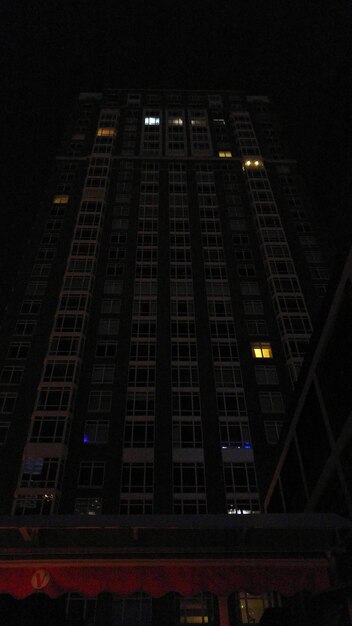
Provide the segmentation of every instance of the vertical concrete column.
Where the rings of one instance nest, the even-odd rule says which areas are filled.
[[[219,612],[219,620],[220,626],[230,626],[229,614],[228,607],[228,597],[226,596],[218,596]]]

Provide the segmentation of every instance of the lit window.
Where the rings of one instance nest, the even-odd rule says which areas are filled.
[[[107,127],[99,127],[97,131],[97,136],[99,136],[114,137],[116,134],[116,130],[115,128]]]
[[[56,204],[67,204],[69,200],[69,196],[67,195],[55,195],[53,199],[53,203]]]
[[[260,160],[254,159],[256,160],[246,160],[243,164],[243,169],[252,168],[262,168],[263,166],[263,162]]]
[[[145,117],[145,125],[151,126],[155,126],[160,124],[160,118],[158,117]],[[182,120],[181,121],[182,123]]]
[[[272,358],[272,352],[271,347],[269,343],[259,343],[257,344],[252,344],[251,349],[252,347],[252,354],[254,358],[259,358],[257,359],[266,358]]]
[[[219,151],[219,157],[224,158],[231,158],[232,156],[232,155],[231,151]]]
[[[241,616],[241,624],[254,623],[258,623],[262,616],[265,610],[270,604],[269,596],[266,594],[259,596],[255,596],[244,592],[240,592],[239,597]]]
[[[177,126],[181,126],[183,125],[183,121],[182,118],[178,117],[171,117],[171,115],[168,119],[168,124],[171,125]]]
[[[235,497],[227,498],[227,513],[233,515],[239,515],[256,514],[260,513],[260,506],[258,498],[253,496],[248,498],[239,497]]]
[[[179,597],[174,593],[175,610],[175,614],[178,615],[177,624],[213,624],[218,623],[217,614],[216,599],[211,593],[203,592],[196,596],[188,597]]]

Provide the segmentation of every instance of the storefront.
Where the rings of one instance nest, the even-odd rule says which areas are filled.
[[[303,592],[314,594],[325,592],[331,588],[334,576],[332,554],[352,526],[350,522],[333,515],[303,515],[227,516],[192,516],[179,518],[172,516],[117,517],[111,516],[89,517],[69,516],[2,518],[0,530],[0,591],[20,600],[38,592],[55,599],[71,592],[86,598],[95,598],[102,594],[111,594],[115,597],[129,597],[142,592],[152,598],[161,598],[172,593],[188,598],[206,592],[216,597],[219,626],[229,626],[235,623],[230,611],[228,599],[235,594],[240,601],[237,623],[246,623],[247,598],[261,598],[273,593],[278,597],[291,597]]]

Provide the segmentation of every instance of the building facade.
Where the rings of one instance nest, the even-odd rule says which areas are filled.
[[[171,92],[131,92],[110,90],[103,94],[81,94],[65,135],[52,178],[3,325],[0,390],[1,466],[4,483],[2,513],[17,515],[62,513],[167,514],[260,512],[270,472],[272,454],[285,418],[286,405],[303,359],[328,276],[309,218],[295,163],[286,157],[268,98],[235,93]]]

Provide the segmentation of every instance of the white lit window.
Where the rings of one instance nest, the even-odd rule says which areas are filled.
[[[260,508],[259,499],[254,496],[246,497],[236,496],[231,497],[227,497],[227,510],[228,514],[237,514],[235,515],[244,514],[242,515],[260,513]]]
[[[148,116],[149,117],[145,117],[145,125],[150,126],[155,126],[160,124],[160,117],[156,117]]]

